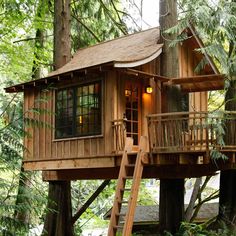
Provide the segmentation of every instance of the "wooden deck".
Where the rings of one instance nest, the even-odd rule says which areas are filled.
[[[226,151],[224,152],[236,151],[236,112],[221,112],[217,113],[203,112],[181,112],[177,113],[171,113],[155,114],[147,116],[148,122],[148,130],[150,153],[157,153],[167,154],[176,153],[197,153],[201,154],[207,152],[209,153],[213,150]],[[231,137],[230,139],[226,137]]]
[[[143,178],[177,178],[196,177],[214,174],[216,170],[236,168],[236,112],[213,113],[201,112],[185,112],[179,113],[152,114],[147,117],[149,150],[148,148],[148,160],[144,167]],[[80,157],[56,158],[25,160],[24,165],[25,169],[32,170],[43,170],[43,175],[45,180],[82,179],[110,179],[117,178],[124,148],[126,134],[125,125],[125,121],[121,119],[112,122],[113,136],[113,150],[111,154],[97,155],[91,155]],[[229,157],[226,161],[211,159],[211,153],[213,150],[224,154]],[[128,154],[135,160],[138,151],[134,150]]]

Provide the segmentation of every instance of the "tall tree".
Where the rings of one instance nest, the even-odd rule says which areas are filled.
[[[235,64],[236,56],[236,37],[235,33],[236,29],[236,0],[230,0],[213,1],[199,0],[194,1],[187,0],[180,0],[180,7],[183,11],[181,23],[179,24],[180,28],[186,26],[191,22],[197,28],[200,35],[203,35],[205,46],[202,50],[212,57],[215,61],[221,73],[225,74],[225,110],[232,111],[236,111],[236,99],[235,95],[236,91],[236,62]],[[235,170],[221,170],[220,184],[219,205],[219,210],[218,221],[223,221],[227,224],[235,227],[236,211],[235,191],[234,184],[236,180],[236,175]],[[228,144],[234,145],[236,141],[235,134],[235,127],[228,128],[226,123],[225,130],[225,143]]]
[[[32,173],[28,171],[24,171],[23,164],[22,162],[21,165],[20,175],[19,179],[18,192],[16,200],[16,206],[24,205],[26,206],[30,205],[30,199],[29,195],[32,175]],[[32,69],[32,79],[39,79],[40,77],[40,63],[42,55],[41,51],[42,51],[44,44],[43,45],[44,39],[44,30],[41,25],[37,25],[39,26],[35,29],[35,34],[34,57]],[[30,207],[24,207],[26,208],[22,208],[19,210],[15,210],[14,214],[15,218],[23,224],[29,226],[30,222]],[[46,9],[45,2],[45,0],[39,0],[37,5],[37,9],[35,19],[39,20],[44,18]]]
[[[71,190],[70,181],[54,181],[49,182],[48,203],[48,210],[45,221],[43,235],[56,236],[69,236],[73,235],[72,217],[71,196]],[[57,69],[61,67],[69,61],[71,57],[71,49],[70,26],[71,15],[70,10],[70,0],[55,0],[54,3],[54,69]]]
[[[172,232],[176,232],[178,229],[182,220],[184,219],[184,179],[160,179],[160,203],[159,208],[160,230],[162,231],[166,230]],[[161,69],[160,73],[164,76],[175,78],[179,76],[178,51],[177,47],[170,47],[170,43],[175,39],[176,35],[172,34],[167,34],[165,31],[168,29],[177,25],[177,0],[168,0],[164,1],[160,1],[160,16],[161,39],[164,44],[163,51],[161,58]],[[162,112],[173,112],[181,110],[181,98],[179,90],[177,87],[172,86],[163,88],[162,99],[163,103],[162,104]]]

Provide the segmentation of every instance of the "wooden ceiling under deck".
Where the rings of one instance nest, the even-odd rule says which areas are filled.
[[[236,169],[235,154],[232,153],[228,156],[231,156],[228,161],[212,161],[207,164],[186,164],[176,163],[177,159],[180,159],[180,155],[176,155],[172,156],[173,158],[171,165],[171,157],[168,157],[168,163],[164,159],[168,156],[164,155],[160,156],[156,155],[151,157],[154,158],[154,162],[160,162],[163,164],[145,164],[142,178],[170,179],[177,178],[191,178],[204,176],[215,175],[217,170]],[[82,180],[95,179],[117,179],[119,172],[119,165],[111,167],[91,168],[74,169],[62,170],[57,170],[43,171],[43,181],[58,180],[74,180],[78,179]],[[191,160],[191,162],[198,160],[195,155],[192,156],[188,155],[185,156],[185,160]],[[133,171],[132,167],[129,171]],[[120,163],[120,155],[119,160]],[[190,159],[193,158],[193,160]]]
[[[149,154],[149,158],[144,167],[143,178],[188,178],[212,175],[214,175],[216,171],[224,169],[231,169],[236,168],[236,163],[235,156],[236,150],[230,150],[223,152],[230,158],[226,161],[212,161],[209,157],[207,152],[199,151],[172,153],[155,153]],[[84,159],[74,159],[39,161],[24,162],[25,169],[39,169],[43,170],[43,178],[45,181],[54,180],[97,179],[117,179],[120,167],[122,155],[120,154],[107,157],[97,157]],[[134,152],[129,154],[135,160],[137,152]],[[130,167],[130,171],[133,171],[132,167]]]

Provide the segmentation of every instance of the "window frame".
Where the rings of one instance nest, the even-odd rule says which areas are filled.
[[[104,124],[103,117],[103,106],[104,100],[103,95],[104,83],[102,78],[92,79],[88,81],[84,81],[80,83],[76,83],[72,85],[66,85],[59,86],[55,89],[54,94],[54,103],[53,105],[55,114],[54,119],[54,130],[53,134],[54,138],[54,141],[78,139],[85,139],[90,138],[103,137],[103,128]],[[97,84],[98,82],[100,86],[100,90],[98,94],[99,96],[99,100],[98,104],[101,106],[99,108],[100,112],[99,116],[100,120],[100,128],[99,132],[95,132],[91,133],[89,132],[86,134],[78,134],[76,128],[77,128],[76,123],[76,119],[77,117],[76,112],[78,108],[77,105],[77,101],[78,97],[76,93],[75,92],[79,87],[83,87]],[[57,129],[58,131],[57,124],[56,125],[57,121],[56,115],[57,111],[57,92],[61,90],[65,90],[68,89],[73,89],[73,96],[72,101],[73,99],[72,120],[72,133],[71,135],[61,136],[57,136]]]

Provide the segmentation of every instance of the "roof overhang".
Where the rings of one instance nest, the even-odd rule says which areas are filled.
[[[143,78],[148,78],[146,79],[152,78],[163,83],[168,86],[180,85],[181,91],[186,93],[207,91],[220,90],[224,89],[224,80],[225,76],[221,74],[200,75],[178,78],[170,78],[151,73],[145,72],[138,70],[123,67],[121,68],[118,67],[117,70],[122,73],[129,74],[133,76]],[[112,64],[106,64],[106,65],[89,68],[73,72],[74,71],[52,77],[35,80],[5,88],[5,91],[9,93],[20,92],[24,91],[26,89],[48,87],[52,84],[68,79],[73,79],[75,73],[81,76],[85,76],[89,73],[94,72],[101,72],[106,71],[110,68],[113,68]]]
[[[114,67],[117,68],[131,68],[146,64],[147,63],[148,63],[157,58],[162,52],[162,48],[160,48],[160,49],[156,51],[156,52],[151,55],[147,57],[136,61],[127,62],[121,61],[123,62],[115,61],[114,63]]]
[[[181,91],[189,93],[192,92],[198,92],[207,91],[220,90],[224,89],[224,80],[225,76],[221,74],[211,74],[209,75],[202,75],[192,76],[180,78],[175,78],[171,79],[167,82],[165,83],[168,85],[180,85],[181,89]]]
[[[113,67],[113,62],[109,63],[107,63],[99,65],[81,69],[73,71],[69,71],[62,74],[50,76],[44,78],[33,80],[23,83],[18,84],[5,88],[4,88],[7,93],[11,93],[22,92],[27,89],[32,89],[30,88],[38,89],[47,88],[54,84],[64,80],[73,79],[76,75],[81,77],[85,77],[89,74],[97,73],[101,73],[108,70]]]

